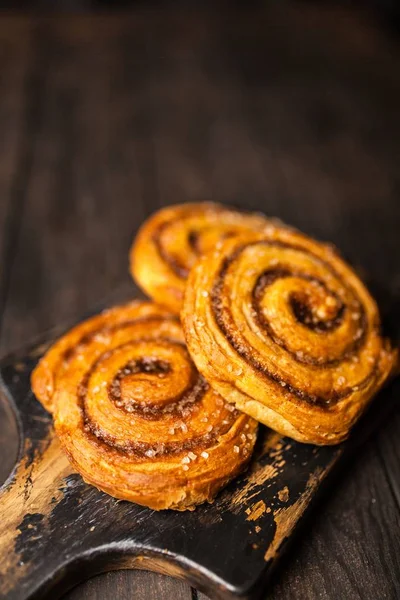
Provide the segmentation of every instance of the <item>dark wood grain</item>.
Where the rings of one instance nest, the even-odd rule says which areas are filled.
[[[21,211],[31,150],[30,127],[31,102],[30,95],[30,67],[28,59],[30,44],[30,38],[29,23],[18,20],[4,19],[3,25],[0,29],[0,79],[2,92],[0,96],[0,125],[2,134],[0,144],[0,229],[1,233],[0,254],[1,267],[0,272],[0,312],[2,313],[6,302],[9,285],[9,277],[14,256],[15,243],[18,230],[21,220]]]
[[[81,587],[75,588],[68,596],[69,600],[80,600],[84,597],[87,600],[101,600],[104,598],[114,598],[119,599],[128,596],[136,600],[147,600],[150,598],[173,598],[185,600],[196,600],[192,594],[190,588],[185,583],[166,576],[145,571],[136,571],[134,579],[130,577],[131,571],[120,571],[117,578],[115,578],[116,573],[114,572],[92,578],[87,582],[85,591],[83,596]]]
[[[1,273],[5,283],[1,346],[4,352],[24,344],[30,336],[91,309],[109,294],[124,297],[136,294],[127,274],[127,252],[131,236],[145,216],[164,203],[202,198],[236,202],[274,214],[315,235],[334,241],[357,266],[367,273],[391,317],[400,291],[399,228],[400,53],[395,41],[386,37],[361,15],[301,5],[301,9],[290,8],[257,12],[140,12],[125,16],[51,20],[1,18],[0,35],[2,41],[2,102],[8,102],[4,120],[0,176],[1,214],[13,214]],[[396,598],[399,594],[399,566],[395,562],[399,536],[399,415],[395,416],[351,467],[346,479],[338,482],[338,490],[327,498],[317,520],[290,556],[269,597],[282,599],[291,593],[297,598]],[[108,574],[108,585],[124,584],[119,597],[132,597],[137,572]],[[89,588],[100,598],[109,598],[103,588],[104,576],[73,591],[76,597],[89,597]],[[163,596],[183,598],[181,585],[170,582]],[[149,588],[149,598],[162,596]]]
[[[2,317],[8,296],[10,275],[15,254],[15,245],[20,225],[27,174],[29,170],[32,144],[32,117],[35,101],[34,94],[31,94],[32,84],[29,56],[30,38],[29,23],[20,20],[4,19],[0,32],[0,83],[1,87],[0,102],[0,225],[0,331],[2,326]],[[0,482],[4,481],[13,467],[17,456],[18,443],[15,419],[7,404],[0,400],[0,448],[8,447],[0,463]]]
[[[324,508],[310,524],[309,530],[286,560],[290,563],[290,570],[281,569],[272,588],[270,597],[282,600],[292,594],[297,599],[319,598],[326,600],[336,597],[361,599],[372,598],[397,598],[399,591],[399,539],[390,532],[398,517],[398,505],[393,497],[377,451],[376,443],[372,441],[364,449],[363,455],[350,462],[345,480],[338,480],[338,485],[327,492],[328,497]],[[378,554],[381,560],[375,560]]]

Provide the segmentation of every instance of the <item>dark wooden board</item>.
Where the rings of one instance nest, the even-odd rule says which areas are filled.
[[[264,428],[249,469],[221,492],[213,503],[200,506],[193,512],[153,511],[128,502],[119,501],[88,485],[71,468],[54,435],[50,417],[36,400],[30,389],[30,373],[48,343],[42,343],[25,354],[8,358],[0,366],[2,400],[13,407],[21,441],[18,464],[0,492],[0,594],[9,600],[55,598],[81,580],[101,571],[125,568],[148,569],[182,578],[217,599],[259,598],[275,564],[296,532],[330,474],[343,456],[358,444],[397,401],[400,385],[392,384],[379,395],[370,411],[345,443],[334,447],[319,447],[297,443]]]

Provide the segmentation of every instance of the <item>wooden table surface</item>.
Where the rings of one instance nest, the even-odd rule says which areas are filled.
[[[280,7],[219,11],[141,9],[125,14],[54,18],[4,15],[0,17],[0,269],[1,352],[11,351],[52,326],[75,319],[109,299],[126,299],[139,294],[128,275],[128,250],[132,237],[143,219],[158,207],[180,201],[207,199],[236,203],[277,216],[318,237],[333,241],[368,278],[397,326],[400,303],[400,42],[369,22],[366,16],[331,8],[283,3]],[[347,466],[316,511],[283,563],[265,597],[275,600],[395,599],[400,597],[400,414],[398,410]],[[141,571],[122,571],[98,576],[67,594],[68,600],[144,599],[205,600],[205,596],[177,580]]]

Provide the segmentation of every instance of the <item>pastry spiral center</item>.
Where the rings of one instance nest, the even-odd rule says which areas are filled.
[[[129,360],[124,366],[119,369],[109,386],[108,392],[110,397],[117,406],[122,407],[126,410],[137,405],[145,406],[150,403],[154,403],[165,398],[164,388],[163,383],[166,376],[171,373],[171,363],[150,356],[141,358]]]
[[[320,279],[300,272],[280,267],[265,271],[260,275],[253,290],[253,302],[254,310],[262,315],[264,310],[268,305],[268,289],[276,280],[294,278],[291,283],[293,287],[287,298],[291,311],[296,322],[318,333],[335,330],[342,322],[346,307],[338,293],[332,290]]]

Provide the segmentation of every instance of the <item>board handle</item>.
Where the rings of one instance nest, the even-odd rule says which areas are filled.
[[[63,493],[63,485],[67,476],[71,474],[71,468],[65,455],[60,451],[59,444],[51,429],[45,439],[36,442],[29,439],[24,440],[22,456],[15,469],[14,473],[0,490],[0,513],[2,517],[0,523],[0,597],[9,600],[24,600],[42,596],[38,594],[45,581],[52,577],[55,571],[54,558],[46,557],[42,541],[45,535],[51,513]]]

